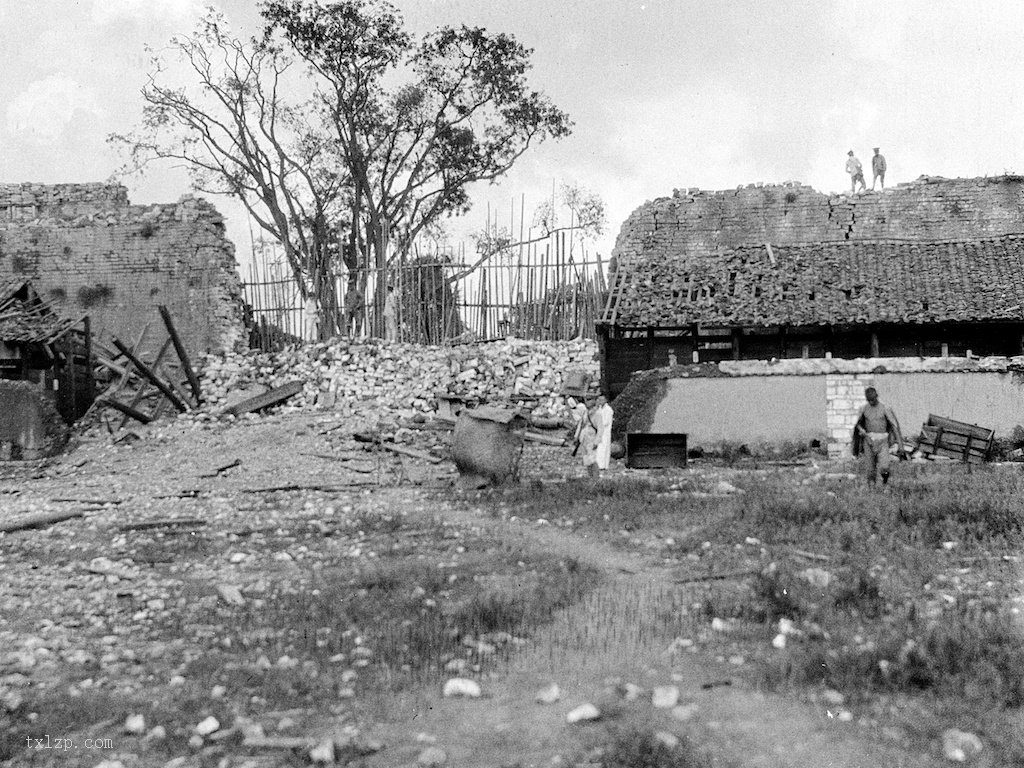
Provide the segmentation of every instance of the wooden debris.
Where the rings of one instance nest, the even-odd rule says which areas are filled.
[[[678,584],[687,583],[693,583],[741,578],[746,578],[752,576],[758,575],[759,571],[755,570],[748,570],[746,571],[740,571],[691,577],[680,579],[674,579],[673,582]]]
[[[127,416],[132,418],[143,424],[148,424],[152,421],[151,417],[131,406],[122,403],[109,397],[101,397],[96,400],[98,405],[107,406],[111,407]]]
[[[341,486],[309,485],[291,484],[259,488],[245,489],[241,489],[242,493],[252,494],[278,492],[286,492],[309,491],[328,493],[342,493],[353,487],[368,485],[376,485],[376,483],[370,482],[356,482]]]
[[[239,458],[236,458],[228,463],[215,468],[212,473],[207,473],[199,475],[200,478],[211,478],[216,477],[230,469],[241,465],[243,461]]]
[[[58,503],[77,503],[100,506],[109,504],[114,505],[120,505],[124,501],[120,499],[89,499],[65,497],[50,498],[49,502]]]
[[[290,750],[304,750],[314,747],[319,743],[317,739],[306,737],[258,736],[247,736],[243,741],[242,746],[251,749]]]
[[[181,412],[189,411],[189,406],[178,396],[176,392],[139,358],[117,337],[113,337],[112,342],[117,348],[136,368],[151,383]]]
[[[794,555],[808,559],[820,561],[826,561],[831,560],[829,556],[819,554],[799,549],[792,549],[791,551]]]
[[[68,511],[66,512],[45,512],[32,514],[17,520],[4,523],[0,523],[0,533],[8,533],[23,530],[45,527],[71,519],[84,517],[84,511]]]
[[[171,528],[178,527],[197,528],[207,525],[207,521],[195,518],[167,518],[120,525],[118,529],[121,531],[127,531],[146,530],[160,528]]]
[[[724,680],[719,680],[709,681],[701,684],[701,689],[708,690],[717,687],[728,686],[732,686],[732,680],[728,679],[722,679]]]
[[[522,433],[525,440],[558,447],[566,445],[566,440],[564,437],[558,438],[549,435],[545,435],[527,430]]]
[[[219,584],[216,588],[219,595],[224,602],[231,606],[240,607],[245,605],[246,601],[240,590],[237,586],[225,584]]]
[[[221,412],[225,415],[232,415],[236,416],[260,410],[282,402],[299,393],[303,390],[303,381],[295,380],[230,406]]]
[[[435,464],[440,463],[445,460],[436,456],[424,452],[398,445],[387,443],[382,443],[381,447],[391,452],[425,460]]]
[[[174,325],[166,305],[159,305],[158,310],[180,361],[182,368],[185,373],[197,404],[202,403],[202,395],[199,380],[192,367],[187,353]]]

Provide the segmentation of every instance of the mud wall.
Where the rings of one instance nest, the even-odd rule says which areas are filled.
[[[849,456],[851,433],[869,385],[877,388],[881,400],[894,408],[906,438],[913,439],[930,413],[994,429],[998,437],[1008,437],[1015,425],[1024,425],[1024,373],[1006,358],[976,360],[899,358],[886,360],[888,368],[868,360],[781,361],[777,364],[720,363],[719,377],[668,378],[647,431],[688,433],[688,445],[708,447],[719,442],[780,444],[787,441],[826,440],[830,456]]]
[[[0,279],[30,279],[42,296],[68,317],[90,316],[94,333],[102,340],[116,334],[132,345],[147,324],[154,326],[147,349],[161,344],[164,336],[156,306],[167,305],[191,355],[239,349],[244,340],[241,291],[233,245],[226,239],[223,217],[207,201],[187,196],[174,204],[131,206],[123,186],[100,184],[41,185],[37,184],[0,184]]]

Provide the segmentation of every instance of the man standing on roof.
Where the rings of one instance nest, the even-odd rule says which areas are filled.
[[[880,154],[880,148],[875,146],[872,161],[873,180],[872,189],[874,191],[876,179],[881,181],[881,190],[884,191],[884,180],[887,167],[885,157]]]
[[[903,440],[898,421],[892,408],[881,403],[875,387],[868,387],[865,391],[866,404],[861,409],[854,431],[852,448],[854,456],[863,455],[863,464],[869,483],[874,484],[880,475],[883,485],[888,482],[890,475],[890,444],[896,443],[901,460],[906,458]]]
[[[856,185],[859,180],[862,191],[866,191],[866,183],[863,174],[862,164],[855,156],[853,150],[848,151],[848,159],[846,163],[846,171],[851,177],[851,193],[856,193]]]

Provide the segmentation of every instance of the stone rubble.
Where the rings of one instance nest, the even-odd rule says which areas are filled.
[[[255,394],[297,379],[304,383],[303,391],[286,401],[280,409],[292,411],[311,407],[357,413],[375,410],[410,419],[433,415],[439,410],[439,397],[451,397],[474,403],[508,403],[532,411],[533,416],[558,420],[570,417],[569,395],[563,393],[568,371],[585,371],[593,382],[599,374],[596,342],[584,339],[544,342],[513,339],[474,345],[445,347],[338,338],[276,353],[249,352],[207,356],[200,366],[206,408],[199,413],[211,417],[228,404],[235,393]]]

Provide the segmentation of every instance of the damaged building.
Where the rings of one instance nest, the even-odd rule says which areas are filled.
[[[188,196],[173,204],[131,205],[124,187],[113,184],[0,184],[0,405],[0,458],[34,458],[53,451],[63,428],[85,413],[94,398],[93,349],[116,338],[124,339],[142,357],[152,358],[163,340],[159,307],[164,306],[173,317],[184,348],[191,356],[242,349],[246,338],[241,287],[232,244],[226,239],[223,217],[206,201]]]
[[[875,384],[913,430],[929,412],[995,425],[1004,433],[1024,420],[1018,364],[1024,348],[1024,177],[1005,176],[979,179],[921,179],[878,194],[827,196],[802,185],[754,186],[728,192],[681,191],[640,207],[624,224],[614,251],[616,267],[609,299],[599,325],[603,389],[614,396],[624,390],[636,371],[676,366],[677,375],[666,374],[656,396],[661,404],[645,411],[645,430],[689,432],[691,445],[728,441],[824,439],[834,455],[844,451],[866,385]]]
[[[148,325],[159,322],[157,307],[164,304],[170,310],[189,354],[195,355],[239,349],[246,342],[242,294],[233,245],[225,237],[224,219],[208,201],[188,196],[173,204],[131,205],[121,184],[0,184],[0,281],[31,281],[36,291],[61,315],[74,318],[89,315],[93,335],[102,341],[118,335],[133,344]],[[156,340],[147,346],[145,338],[141,350],[149,353]]]

